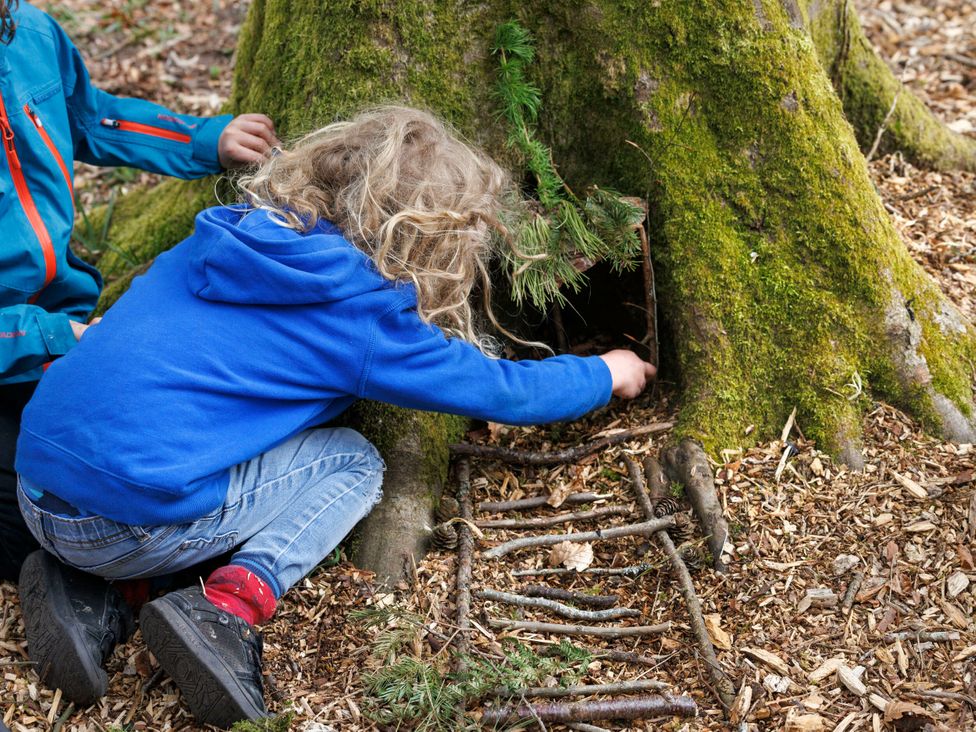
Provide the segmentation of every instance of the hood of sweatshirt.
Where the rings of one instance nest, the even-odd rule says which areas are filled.
[[[197,296],[210,301],[254,305],[305,305],[343,300],[388,286],[388,282],[378,273],[369,257],[350,243],[335,225],[321,220],[309,233],[301,233],[285,225],[269,212],[241,207],[222,207],[205,210],[196,219],[197,236],[193,237],[187,274],[190,289]]]

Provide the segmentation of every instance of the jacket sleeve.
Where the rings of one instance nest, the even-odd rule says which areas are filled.
[[[0,378],[6,378],[34,369],[67,352],[77,343],[68,316],[62,313],[50,313],[35,305],[16,305],[0,308]]]
[[[402,303],[378,319],[370,338],[369,350],[360,382],[359,396],[414,409],[452,413],[510,424],[523,425],[575,419],[609,401],[613,382],[608,368],[601,358],[563,355],[540,360],[515,361],[488,358],[474,346],[460,339],[448,338],[437,328],[423,323],[410,303]]]
[[[233,116],[228,115],[206,118],[176,114],[159,105],[139,99],[116,97],[93,87],[83,61],[77,49],[58,26],[52,23],[74,147],[75,159],[97,165],[115,166],[124,165],[182,178],[196,178],[221,171],[216,148],[219,136]]]

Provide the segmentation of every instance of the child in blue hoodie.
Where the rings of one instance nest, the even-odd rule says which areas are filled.
[[[491,289],[488,273],[507,179],[493,162],[455,137],[435,117],[418,110],[389,106],[315,131],[241,181],[245,204],[202,211],[193,236],[159,258],[73,350],[50,367],[24,417],[17,459],[24,519],[43,547],[74,567],[111,579],[145,577],[171,572],[236,548],[229,565],[217,569],[201,586],[173,592],[144,606],[140,620],[147,645],[176,683],[199,721],[222,725],[265,715],[260,670],[261,641],[253,626],[269,619],[284,592],[318,564],[380,498],[383,464],[374,447],[352,430],[317,428],[361,398],[515,424],[574,419],[618,396],[631,398],[641,392],[655,368],[627,350],[586,358],[567,355],[520,363],[496,358],[478,330],[470,296],[477,287],[487,299]],[[66,665],[73,660],[47,656],[37,662]],[[45,509],[45,496],[53,496],[62,510]],[[43,598],[24,612],[43,614]],[[78,399],[78,383],[86,384],[85,399]]]

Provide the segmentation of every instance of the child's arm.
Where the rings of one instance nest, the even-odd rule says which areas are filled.
[[[612,393],[628,398],[638,395],[654,368],[628,351],[613,351],[602,357],[580,357],[564,355],[537,361],[514,361],[488,358],[472,345],[459,339],[447,339],[439,329],[422,324],[408,301],[378,319],[370,338],[370,350],[360,381],[359,396],[421,410],[447,412],[512,424],[533,424],[575,419],[609,401]]]
[[[75,329],[83,325],[70,320],[65,313],[50,313],[35,305],[23,304],[0,308],[0,377],[6,378],[36,369],[56,357],[64,354],[74,346],[81,332]]]
[[[232,121],[232,115],[204,117],[176,114],[161,106],[144,100],[116,97],[93,87],[80,54],[61,29],[52,22],[71,129],[75,159],[98,165],[125,165],[183,178],[195,178],[219,172],[222,168],[257,162],[264,157],[277,142],[271,120],[262,115],[242,115]]]

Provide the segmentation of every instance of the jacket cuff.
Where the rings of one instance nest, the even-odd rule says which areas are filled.
[[[592,405],[588,411],[604,406],[609,402],[612,396],[612,376],[609,368],[604,360],[598,356],[590,356],[583,359],[590,373],[591,383],[596,384],[595,393],[596,400]]]
[[[64,313],[39,313],[36,317],[39,330],[48,354],[53,357],[64,355],[78,343],[71,326],[71,320]]]
[[[234,117],[230,114],[205,119],[201,124],[193,139],[193,158],[198,161],[211,167],[211,172],[217,173],[222,170],[218,156],[218,140],[224,129]]]

